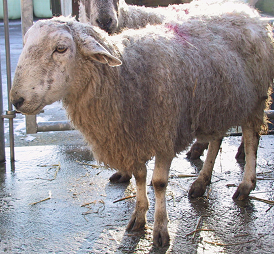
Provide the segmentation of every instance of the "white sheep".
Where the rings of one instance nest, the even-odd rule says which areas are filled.
[[[188,146],[195,137],[210,142],[206,160],[197,180],[192,185],[189,193],[190,197],[202,196],[210,180],[213,167],[223,136],[231,126],[241,125],[245,140],[246,162],[243,180],[234,194],[234,198],[245,199],[256,184],[256,153],[259,140],[258,133],[263,122],[265,103],[274,75],[274,55],[273,44],[265,23],[255,17],[243,16],[238,13],[210,17],[203,16],[178,24],[168,24],[136,30],[127,30],[118,35],[110,36],[98,28],[63,18],[39,21],[30,28],[25,37],[25,44],[17,66],[10,95],[11,101],[19,111],[28,114],[37,114],[44,106],[61,99],[75,127],[81,131],[90,145],[97,161],[135,176],[137,188],[136,207],[126,229],[137,230],[144,227],[149,204],[146,191],[146,162],[155,156],[155,165],[152,180],[156,198],[153,237],[153,243],[157,246],[164,246],[169,244],[168,222],[165,197],[170,166],[174,157]]]
[[[158,8],[133,5],[126,4],[125,0],[80,0],[79,17],[80,22],[85,23],[89,23],[92,25],[98,26],[102,29],[111,34],[120,32],[126,28],[131,28],[135,29],[144,27],[148,24],[154,25],[163,23],[171,20],[176,21],[184,20],[190,16],[199,16],[204,14],[208,15],[211,13],[216,14],[216,9],[222,5],[221,9],[225,12],[239,11],[243,9],[246,11],[248,10],[244,4],[240,4],[244,1],[234,0],[195,0],[190,3],[185,4],[171,5],[167,7],[156,7]],[[253,10],[249,9],[250,14]],[[234,2],[239,3],[237,6]]]
[[[189,4],[171,5],[167,7],[161,7],[155,8],[132,5],[127,5],[124,0],[81,0],[80,5],[79,20],[84,23],[89,23],[93,25],[98,26],[102,29],[111,34],[120,32],[126,28],[131,28],[136,29],[144,27],[148,24],[159,24],[172,21],[173,23],[183,21],[192,17],[198,17],[202,15],[207,15],[208,17],[211,15],[220,15],[225,13],[234,12],[242,13],[251,17],[258,16],[258,13],[248,6],[237,1],[215,0],[205,0],[193,1]],[[198,141],[194,143],[190,150],[187,154],[188,158],[195,159],[200,158],[200,155],[203,153],[204,149],[208,147],[208,143],[202,143]],[[110,181],[115,182],[126,182],[131,179],[131,174],[119,171],[110,176]],[[236,158],[244,158],[243,143],[242,143],[236,156]]]
[[[79,15],[79,21],[85,23],[89,23],[93,25],[98,26],[102,29],[111,34],[115,32],[120,32],[124,28],[136,28],[145,27],[148,23],[153,24],[161,24],[167,16],[167,11],[163,8],[152,8],[141,6],[129,5],[128,6],[124,0],[119,0],[115,1],[111,0],[102,1],[92,0],[80,0]]]

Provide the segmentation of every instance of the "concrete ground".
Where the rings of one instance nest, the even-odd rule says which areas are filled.
[[[273,253],[274,239],[274,211],[273,207],[274,193],[273,188],[274,180],[274,149],[273,144],[274,136],[262,136],[259,149],[257,172],[258,179],[256,188],[250,195],[256,199],[251,198],[244,202],[237,203],[232,200],[232,196],[242,177],[243,171],[243,165],[237,163],[234,157],[241,138],[237,137],[225,138],[222,145],[222,150],[218,156],[214,169],[212,183],[205,196],[199,199],[189,200],[187,196],[187,191],[196,177],[184,177],[183,175],[196,175],[200,170],[204,160],[204,156],[199,161],[188,161],[184,152],[172,162],[169,184],[167,191],[167,207],[169,218],[168,226],[172,242],[168,248],[159,249],[152,247],[152,237],[154,202],[154,189],[149,185],[152,173],[153,161],[148,164],[148,194],[150,202],[150,207],[147,218],[147,229],[143,232],[134,233],[125,231],[126,226],[135,205],[135,197],[118,202],[114,202],[124,197],[133,196],[136,192],[134,180],[127,184],[112,184],[107,179],[114,171],[97,165],[86,146],[82,145],[56,145],[17,147],[15,151],[16,161],[12,165],[7,157],[7,163],[0,168],[0,253],[241,253]],[[257,199],[271,200],[269,204]]]
[[[241,253],[273,253],[274,239],[274,211],[273,207],[274,193],[274,157],[273,136],[262,136],[258,153],[257,178],[257,187],[251,194],[251,198],[243,202],[233,202],[232,196],[241,180],[243,172],[243,165],[234,159],[241,137],[226,137],[216,161],[211,185],[204,198],[189,200],[186,193],[204,163],[205,155],[200,160],[188,161],[184,152],[174,159],[171,169],[167,197],[167,208],[169,216],[169,230],[171,238],[170,247],[159,249],[152,247],[152,238],[154,203],[154,193],[150,183],[154,161],[148,162],[148,192],[150,207],[147,217],[148,221],[146,231],[136,233],[126,232],[125,228],[135,205],[135,184],[133,178],[129,184],[112,184],[107,180],[113,171],[97,164],[78,131],[40,133],[29,135],[25,134],[24,117],[19,114],[15,119],[15,163],[9,161],[9,147],[6,148],[7,162],[0,167],[0,253]],[[12,21],[10,25],[10,34],[13,74],[22,46],[19,21]],[[65,113],[60,104],[56,103],[45,109],[44,113],[39,115],[38,121],[57,120],[66,120]],[[3,40],[3,24],[0,22],[0,38],[3,87],[5,83]],[[115,201],[128,196],[132,198],[116,202]],[[8,135],[5,144],[9,144]],[[4,99],[7,94],[4,90]]]

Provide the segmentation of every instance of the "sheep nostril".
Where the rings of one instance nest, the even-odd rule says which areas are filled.
[[[105,18],[107,19],[96,19],[96,22],[99,27],[104,30],[108,32],[109,32],[110,28],[112,24],[113,20],[112,18],[107,18],[109,19]]]
[[[16,109],[18,109],[22,106],[24,102],[24,98],[22,97],[21,96],[18,100],[14,101],[13,100],[13,105],[14,105]]]
[[[99,27],[103,25],[101,21],[98,19],[96,19],[96,23],[97,23]]]
[[[109,28],[112,23],[112,18],[110,18],[107,23],[107,25]]]

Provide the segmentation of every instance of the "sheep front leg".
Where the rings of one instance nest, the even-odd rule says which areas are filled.
[[[169,171],[171,163],[173,158],[168,158],[164,156],[156,156],[155,161],[155,166],[152,178],[152,181],[155,193],[155,211],[154,218],[153,241],[154,246],[167,246],[169,243],[169,235],[167,227],[168,221],[167,213],[166,208],[166,190],[168,182]]]
[[[223,139],[218,139],[211,141],[209,144],[207,156],[202,169],[199,174],[198,178],[194,181],[189,191],[189,197],[194,198],[202,196],[205,192],[207,187],[211,182],[212,171],[214,166],[215,160],[217,156],[222,140]]]
[[[242,126],[244,145],[245,157],[246,165],[245,163],[244,174],[243,179],[233,196],[233,199],[242,200],[246,199],[251,191],[255,188],[256,184],[256,166],[257,150],[259,142],[259,134],[255,131],[253,127],[247,126]]]
[[[145,165],[143,165],[139,168],[134,170],[133,173],[134,176],[136,181],[136,189],[137,187],[136,196],[136,204],[135,209],[129,222],[127,227],[127,231],[131,231],[129,230],[136,231],[142,229],[143,229],[146,223],[146,213],[148,209],[149,204],[147,194],[146,186],[146,182],[147,170]]]

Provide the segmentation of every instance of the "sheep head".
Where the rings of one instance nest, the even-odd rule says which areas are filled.
[[[110,34],[114,33],[117,29],[118,27],[119,5],[119,0],[81,0],[80,3],[80,21],[84,23],[89,23],[93,25],[98,26]]]
[[[69,90],[70,84],[73,84],[73,79],[75,74],[80,67],[76,60],[79,58],[112,66],[117,66],[121,64],[120,60],[113,56],[91,36],[82,33],[76,33],[72,31],[72,25],[70,26],[65,22],[60,22],[55,19],[44,21],[39,21],[30,28],[26,34],[24,40],[24,46],[18,62],[10,95],[11,101],[18,111],[27,114],[38,114],[43,107],[61,99],[65,97]],[[77,25],[75,21],[71,23]],[[78,45],[80,41],[82,45]],[[82,35],[82,38],[77,38]]]

